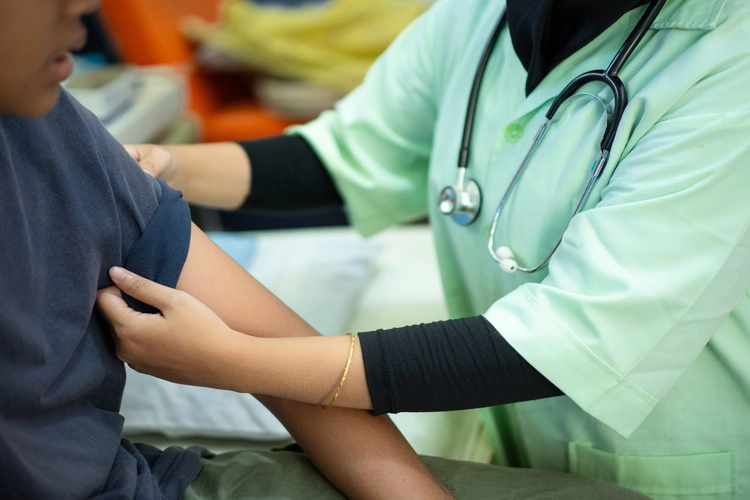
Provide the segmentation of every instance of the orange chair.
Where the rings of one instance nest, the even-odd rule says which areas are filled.
[[[195,66],[193,59],[193,45],[179,32],[179,23],[186,15],[198,15],[210,21],[217,18],[220,0],[112,0],[102,2],[100,13],[104,23],[124,60],[137,65],[175,65],[185,70],[189,88],[190,99],[189,106],[201,120],[202,140],[210,142],[256,138],[279,134],[294,122],[274,115],[257,104],[252,97],[250,86],[245,78],[239,78],[235,75],[222,75],[203,72]]]

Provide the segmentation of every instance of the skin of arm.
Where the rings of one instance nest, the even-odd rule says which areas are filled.
[[[349,336],[323,337],[241,268],[197,228],[193,225],[189,254],[175,291],[129,273],[121,280],[113,270],[112,277],[129,295],[154,304],[162,314],[143,314],[128,308],[114,287],[100,291],[97,300],[100,310],[113,326],[118,356],[138,370],[177,382],[254,393],[283,423],[322,473],[350,498],[450,498],[450,494],[434,477],[387,417],[376,417],[365,411],[341,407],[323,411],[320,404],[329,401],[340,381],[349,350]],[[360,351],[356,349],[345,387],[337,402],[352,398],[365,409],[369,404]]]
[[[130,309],[122,299],[117,288],[112,287],[102,290],[98,297],[98,307],[112,326],[118,357],[139,371],[178,383],[210,387],[246,393],[274,396],[320,406],[329,402],[342,375],[350,344],[349,336],[310,336],[283,338],[256,336],[271,334],[263,325],[254,325],[253,337],[232,329],[214,312],[190,294],[168,288],[119,268],[113,268],[110,274],[117,285],[126,293],[159,309],[161,314],[143,314]],[[361,350],[357,341],[343,391],[336,400],[336,406],[366,409],[372,408],[364,373]],[[310,331],[310,326],[305,325],[286,325],[291,331],[284,335]],[[252,319],[262,322],[268,309]],[[289,315],[287,311],[277,310],[277,314]]]
[[[172,187],[183,192],[185,199],[193,204],[228,210],[236,209],[244,202],[250,192],[251,170],[250,162],[245,152],[238,144],[231,142],[218,143],[193,144],[185,145],[165,145],[137,144],[124,146],[129,154],[138,162],[142,169],[154,177],[163,179]]]

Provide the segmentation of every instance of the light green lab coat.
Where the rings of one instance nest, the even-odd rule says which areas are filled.
[[[603,34],[555,68],[528,97],[524,91],[526,73],[515,54],[506,28],[494,51],[483,80],[468,172],[481,185],[484,202],[478,221],[464,228],[436,211],[438,191],[456,181],[458,153],[468,96],[480,55],[504,6],[501,1],[441,0],[402,35],[372,69],[363,85],[315,122],[299,129],[323,158],[347,204],[353,224],[365,234],[428,214],[433,226],[446,295],[453,317],[484,314],[515,348],[568,396],[491,410],[499,433],[495,444],[510,464],[567,471],[614,482],[658,498],[750,498],[750,119],[750,3],[746,0],[670,0],[621,74],[631,95],[607,167],[586,209],[572,221],[547,269],[532,275],[502,273],[487,252],[486,233],[495,208],[554,97],[575,75],[607,65],[644,9],[629,12]],[[552,130],[521,180],[499,222],[497,244],[509,244],[522,264],[535,265],[547,254],[563,230],[596,155],[602,122],[592,106],[574,106],[565,120]],[[600,86],[586,89],[611,99]]]

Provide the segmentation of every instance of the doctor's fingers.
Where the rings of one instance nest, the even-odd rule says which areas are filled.
[[[133,357],[132,353],[133,347],[133,340],[137,340],[139,331],[145,328],[133,327],[143,320],[146,315],[139,313],[128,306],[121,296],[119,289],[113,286],[97,291],[96,303],[97,308],[110,325],[117,356],[122,361],[129,362]]]
[[[98,310],[113,329],[121,330],[134,322],[134,318],[145,314],[133,310],[123,299],[120,291],[116,286],[111,286],[97,291],[96,304]]]
[[[153,177],[168,180],[173,176],[176,170],[176,164],[171,153],[162,147],[149,144],[130,144],[123,146],[129,155],[138,163],[142,170]]]
[[[161,314],[142,313],[131,308],[123,299],[118,288],[114,287],[109,287],[98,291],[97,296],[97,306],[99,311],[110,324],[112,336],[115,346],[116,354],[119,359],[130,364],[136,370],[144,373],[155,374],[154,370],[159,364],[159,358],[166,352],[177,347],[175,343],[179,340],[179,332],[184,331],[185,322],[172,324]],[[136,286],[156,288],[161,286],[147,280],[137,277],[140,282]],[[135,288],[123,286],[131,290]],[[146,295],[141,292],[140,296]]]
[[[141,313],[130,308],[120,299],[105,296],[106,292],[102,291],[100,308],[121,339],[137,340],[141,343],[163,341],[150,334],[159,333],[163,338],[174,337],[173,341],[181,341],[192,336],[198,338],[206,337],[207,332],[222,334],[229,328],[214,311],[190,294],[162,285],[116,266],[110,269],[110,276],[117,287],[128,295],[159,310],[160,314]]]
[[[130,296],[144,303],[154,307],[162,311],[178,302],[182,293],[176,290],[147,279],[118,266],[113,266],[109,271],[110,277],[118,288]]]

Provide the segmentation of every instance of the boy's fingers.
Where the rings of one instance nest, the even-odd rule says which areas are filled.
[[[173,290],[160,284],[156,283],[124,269],[120,267],[114,266],[109,271],[110,277],[118,288],[130,296],[140,301],[156,308],[162,310],[168,301],[170,294]]]

